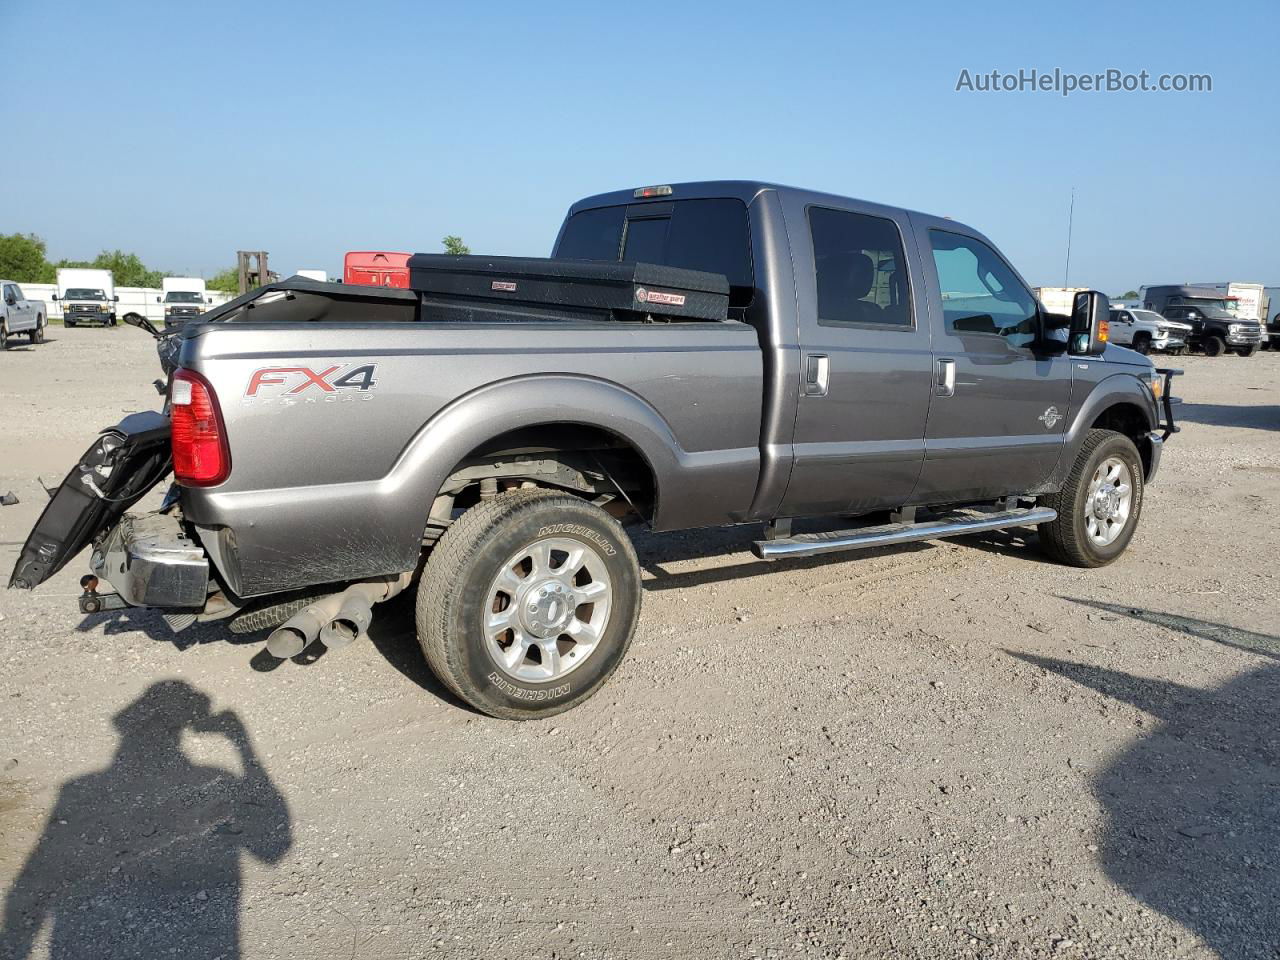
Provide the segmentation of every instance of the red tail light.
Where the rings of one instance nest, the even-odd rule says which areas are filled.
[[[230,457],[222,419],[216,396],[210,384],[197,372],[179,368],[173,375],[170,397],[171,438],[174,473],[178,483],[190,486],[211,486],[223,482],[230,473]]]

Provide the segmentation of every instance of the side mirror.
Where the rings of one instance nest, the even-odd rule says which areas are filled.
[[[162,297],[160,296],[156,296],[154,300],[158,303],[162,302]]]
[[[953,329],[959,332],[994,334],[999,332],[992,316],[988,314],[979,314],[966,317],[957,318],[953,323]]]
[[[1069,351],[1074,354],[1088,356],[1099,356],[1105,351],[1109,338],[1109,300],[1105,294],[1091,290],[1077,293],[1074,297],[1069,339]]]
[[[56,302],[59,301],[59,295],[55,292],[52,296],[52,300]]]
[[[206,297],[206,303],[210,305],[212,304],[212,297]]]
[[[12,296],[5,296],[5,303],[10,306],[16,305],[16,298]]]
[[[118,295],[116,295],[112,297],[112,301],[115,302],[119,302],[120,299]]]
[[[158,338],[160,335],[157,329],[144,317],[137,314],[131,313],[126,315],[122,318],[124,323],[144,330],[153,336]]]

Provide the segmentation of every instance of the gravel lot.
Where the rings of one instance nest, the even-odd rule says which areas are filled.
[[[549,722],[516,724],[480,717],[453,700],[425,670],[404,598],[380,610],[372,642],[267,672],[258,648],[209,625],[176,636],[151,612],[80,617],[74,605],[84,558],[34,593],[0,592],[0,889],[6,898],[0,957],[375,958],[458,957],[1280,957],[1280,512],[1280,354],[1181,360],[1184,431],[1170,443],[1132,549],[1110,570],[1083,572],[1045,563],[1021,532],[766,566],[745,552],[756,528],[638,538],[647,584],[640,630],[628,661],[594,701]],[[6,577],[45,498],[35,476],[61,477],[99,427],[156,404],[152,341],[135,329],[53,329],[47,345],[0,354],[0,493],[12,489],[22,503],[0,509],[0,564]]]

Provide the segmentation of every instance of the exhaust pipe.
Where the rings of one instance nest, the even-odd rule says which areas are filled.
[[[373,605],[390,599],[402,592],[412,580],[412,572],[406,572],[398,577],[384,580],[354,584],[346,589],[340,597],[339,608],[332,618],[321,630],[319,638],[328,648],[335,649],[343,647],[365,636],[372,618]]]
[[[372,617],[372,604],[367,595],[362,593],[347,593],[340,609],[335,617],[320,630],[319,638],[328,649],[335,649],[347,646],[366,633]]]
[[[309,605],[279,626],[269,635],[266,646],[269,653],[278,659],[288,659],[296,656],[317,639],[321,629],[333,618],[338,611],[343,594],[335,593],[324,597]]]
[[[372,606],[396,596],[408,586],[414,574],[410,571],[393,578],[354,584],[342,591],[323,597],[296,614],[270,634],[267,641],[267,651],[279,660],[295,657],[319,638],[327,648],[335,649],[346,646],[366,634],[372,615]]]

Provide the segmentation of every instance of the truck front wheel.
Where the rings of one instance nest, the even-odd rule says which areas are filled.
[[[447,687],[473,707],[497,718],[525,720],[559,714],[588,698],[603,685],[621,662],[631,641],[640,608],[640,571],[633,547],[618,522],[596,506],[564,493],[527,489],[506,493],[476,505],[455,521],[437,543],[425,567],[418,590],[416,616],[418,638],[430,668]]]
[[[1208,336],[1204,342],[1204,350],[1206,355],[1210,357],[1217,357],[1222,355],[1225,351],[1226,345],[1222,337],[1216,336]]]
[[[1247,358],[1254,356],[1258,352],[1259,346],[1256,344],[1241,348],[1236,352],[1239,356]]]
[[[1134,336],[1132,348],[1141,355],[1148,355],[1151,350],[1151,338],[1150,334],[1144,333],[1139,333]]]
[[[1140,456],[1131,438],[1114,431],[1094,429],[1089,431],[1065,483],[1059,492],[1041,498],[1041,504],[1054,508],[1059,515],[1055,520],[1039,527],[1041,544],[1047,554],[1058,561],[1074,566],[1090,568],[1106,565],[1122,554],[1132,538],[1140,517],[1144,492],[1144,475]]]

